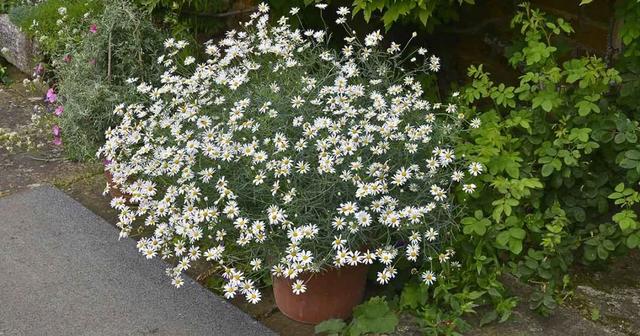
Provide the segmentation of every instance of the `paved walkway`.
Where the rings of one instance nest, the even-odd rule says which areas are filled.
[[[146,260],[137,251],[133,240],[118,241],[116,229],[62,192],[52,187],[42,187],[0,198],[0,335],[239,335],[274,335],[271,331],[230,304],[189,279],[183,288],[175,289],[163,272],[166,266],[161,260]]]

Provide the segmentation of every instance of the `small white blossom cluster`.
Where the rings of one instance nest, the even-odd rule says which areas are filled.
[[[351,34],[340,51],[327,47],[327,31],[292,28],[286,16],[270,26],[267,5],[263,4],[245,25],[246,31],[231,31],[218,43],[205,45],[209,59],[199,64],[191,56],[181,61],[176,56],[187,44],[173,39],[166,40],[167,54],[157,60],[167,68],[158,87],[133,78],[128,81],[145,97],[144,102],[119,105],[114,112],[123,122],[106,133],[106,143],[97,154],[110,162],[107,167],[122,190],[131,198],[115,197],[111,205],[120,212],[118,225],[124,238],[139,224],[153,230],[153,234],[138,241],[138,249],[147,257],[177,258],[177,265],[166,270],[178,288],[184,281],[181,274],[201,259],[220,265],[225,282],[222,290],[228,299],[242,294],[252,304],[261,300],[260,278],[268,275],[293,279],[292,292],[299,295],[307,289],[300,275],[330,267],[346,267],[379,263],[383,265],[377,280],[384,285],[397,275],[396,263],[403,257],[420,267],[429,267],[435,254],[439,262],[449,262],[454,252],[438,253],[454,223],[456,206],[451,191],[455,188],[471,193],[476,185],[464,181],[483,172],[480,164],[462,162],[453,151],[453,140],[464,126],[455,106],[427,102],[417,75],[438,69],[440,60],[419,49],[424,62],[402,70],[398,45],[394,43],[387,49],[378,49],[384,38],[378,31],[367,36],[363,44]],[[430,269],[421,275],[425,283],[432,284],[437,278]],[[343,20],[349,11],[342,7],[337,13]],[[192,69],[183,75],[178,68]]]

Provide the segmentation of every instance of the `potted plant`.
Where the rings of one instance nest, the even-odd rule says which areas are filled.
[[[438,264],[450,262],[453,252],[447,249],[447,237],[459,206],[453,203],[449,194],[456,189],[473,192],[476,186],[468,180],[482,172],[482,165],[457,158],[453,150],[455,136],[469,124],[453,105],[427,102],[418,76],[439,70],[439,59],[420,48],[407,56],[396,42],[381,46],[383,36],[375,31],[362,40],[349,34],[340,50],[329,48],[327,30],[305,30],[292,27],[287,16],[270,25],[267,5],[262,4],[241,31],[230,31],[218,44],[206,43],[207,60],[198,64],[193,57],[179,58],[187,42],[168,39],[165,43],[168,52],[158,60],[167,68],[158,87],[131,79],[145,99],[121,105],[114,111],[123,121],[106,134],[106,143],[97,153],[112,161],[110,169],[124,190],[136,195],[138,208],[134,211],[122,201],[113,206],[122,212],[121,235],[127,236],[137,218],[155,229],[153,235],[139,239],[138,249],[147,257],[173,257],[179,261],[166,272],[178,288],[184,283],[182,273],[201,260],[219,265],[224,283],[221,290],[228,299],[242,294],[251,304],[262,300],[261,287],[272,278],[276,301],[285,314],[299,321],[313,323],[334,317],[348,318],[351,308],[362,299],[368,265],[381,285],[392,281],[397,275],[396,263],[403,257],[416,265],[427,285],[436,281]],[[348,10],[340,7],[337,22],[346,26]]]

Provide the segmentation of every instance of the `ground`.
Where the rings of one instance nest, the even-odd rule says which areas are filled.
[[[579,267],[574,270],[575,288],[565,303],[548,319],[529,311],[525,302],[518,307],[509,321],[501,324],[494,324],[475,329],[467,334],[476,336],[505,335],[539,336],[546,335],[624,335],[640,336],[640,267],[640,252],[617,260],[608,267],[596,271]],[[51,144],[37,151],[10,153],[0,148],[0,197],[45,184],[53,185],[63,191],[111,224],[115,224],[117,215],[108,205],[109,199],[102,195],[105,183],[102,167],[100,163],[78,163],[65,160],[59,148]],[[0,128],[15,128],[28,122],[34,105],[43,102],[39,94],[26,91],[21,84],[21,75],[12,71],[14,84],[8,86],[0,85]],[[249,305],[240,300],[232,302],[280,335],[313,335],[313,327],[294,322],[288,319],[277,310],[272,296],[267,295],[261,304]],[[416,325],[410,316],[404,316],[396,335],[419,335]],[[528,292],[528,287],[515,281],[509,281],[513,293],[525,301]],[[212,273],[206,268],[199,268],[191,276],[206,286]]]

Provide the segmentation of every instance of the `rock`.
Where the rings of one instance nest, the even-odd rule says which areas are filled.
[[[0,17],[0,53],[7,61],[23,72],[28,74],[32,73],[35,61],[37,50],[32,40],[27,37],[15,24],[13,24],[7,14],[2,14]]]

